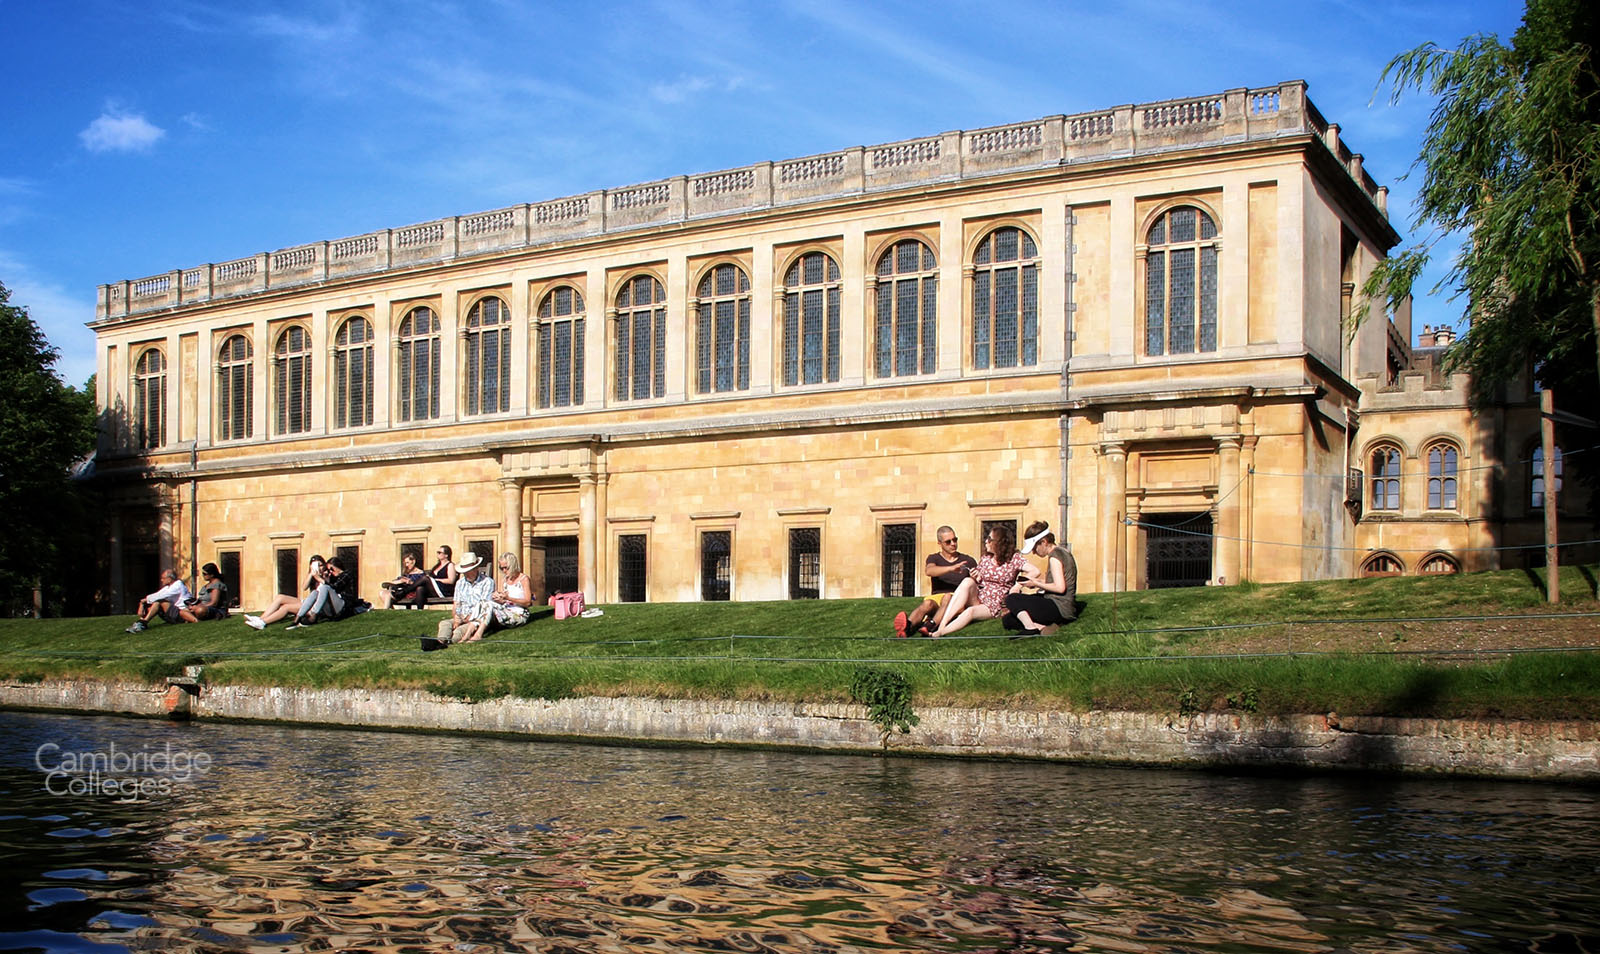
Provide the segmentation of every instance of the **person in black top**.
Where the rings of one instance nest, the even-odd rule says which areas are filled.
[[[951,526],[940,526],[935,534],[940,550],[927,556],[923,571],[930,581],[929,593],[916,608],[909,613],[901,612],[896,615],[894,622],[896,637],[904,637],[912,633],[926,634],[929,630],[937,627],[948,597],[970,574],[977,562],[974,558],[957,550],[958,537]]]

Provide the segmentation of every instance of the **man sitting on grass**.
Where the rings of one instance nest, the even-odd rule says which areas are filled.
[[[949,596],[970,574],[977,562],[974,558],[957,550],[958,538],[953,528],[946,525],[938,528],[935,535],[940,549],[926,557],[923,572],[930,580],[929,593],[910,614],[901,611],[895,617],[894,626],[896,637],[905,637],[912,634],[925,635],[936,629]]]
[[[422,638],[422,648],[426,651],[441,649],[453,642],[467,642],[481,640],[493,609],[494,582],[492,577],[479,571],[484,561],[476,553],[468,552],[456,566],[460,574],[455,586],[451,617],[440,621],[435,639]]]
[[[170,569],[163,569],[160,574],[161,588],[143,598],[139,605],[137,613],[138,619],[124,631],[133,635],[145,631],[148,623],[158,614],[168,623],[182,622],[181,614],[193,600],[187,585]]]

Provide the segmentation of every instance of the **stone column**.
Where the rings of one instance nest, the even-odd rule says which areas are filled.
[[[1142,518],[1140,502],[1136,500],[1128,505],[1123,523],[1122,560],[1119,570],[1118,589],[1123,590],[1146,588],[1148,584],[1146,565],[1146,535],[1143,527],[1138,526]]]
[[[526,549],[523,544],[522,523],[522,480],[518,478],[508,478],[504,477],[499,479],[503,502],[504,548],[509,551],[515,553],[520,564],[526,567],[527,563]]]
[[[597,552],[599,544],[598,535],[597,478],[592,474],[581,474],[578,479],[580,484],[579,569],[579,587],[587,604],[597,601]]]
[[[1241,580],[1240,544],[1241,496],[1244,490],[1240,468],[1240,440],[1236,437],[1225,437],[1218,440],[1219,466],[1219,500],[1217,506],[1217,525],[1214,542],[1216,546],[1215,575],[1221,579],[1216,582],[1235,584]]]
[[[1256,436],[1247,436],[1242,441],[1240,457],[1241,503],[1240,535],[1242,539],[1240,546],[1241,554],[1240,581],[1254,577],[1254,551],[1250,541],[1253,541],[1254,505],[1254,481],[1253,472],[1255,451],[1258,440]]]
[[[158,498],[157,508],[159,521],[158,564],[160,569],[172,568],[181,578],[185,575],[178,565],[177,540],[177,530],[179,517],[176,492],[167,484],[156,484]]]
[[[1100,523],[1103,529],[1100,544],[1100,588],[1107,592],[1123,588],[1126,582],[1127,554],[1124,539],[1122,520],[1126,504],[1126,446],[1120,442],[1109,442],[1100,445],[1101,463],[1101,498],[1099,504]]]
[[[598,463],[596,503],[597,525],[595,556],[596,602],[606,601],[610,595],[608,582],[612,577],[609,566],[610,556],[606,519],[608,512],[608,491],[609,475],[604,469],[604,461]]]

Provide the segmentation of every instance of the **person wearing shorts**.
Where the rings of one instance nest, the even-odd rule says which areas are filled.
[[[901,612],[896,615],[894,622],[896,637],[904,637],[916,632],[923,635],[937,627],[944,606],[949,596],[970,574],[977,562],[974,558],[957,550],[958,537],[952,527],[946,525],[938,528],[935,535],[940,549],[928,555],[925,561],[923,571],[930,581],[930,588],[920,604],[909,613]]]

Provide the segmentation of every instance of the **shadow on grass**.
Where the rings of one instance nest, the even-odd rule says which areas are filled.
[[[1598,583],[1592,567],[1581,563],[1577,568],[1579,573],[1586,582],[1590,597],[1600,598],[1600,583]]]

